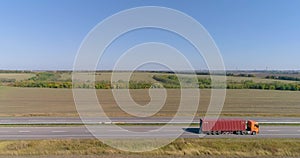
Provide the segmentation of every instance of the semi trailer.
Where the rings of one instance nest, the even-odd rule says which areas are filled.
[[[252,120],[238,119],[200,119],[200,126],[199,133],[210,135],[228,134],[247,135],[255,135],[259,133],[259,126],[258,122]]]

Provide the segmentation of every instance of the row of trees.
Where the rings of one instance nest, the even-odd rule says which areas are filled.
[[[197,86],[191,84],[183,86],[181,86],[179,82],[175,84],[170,82],[164,83],[162,81],[162,84],[158,83],[130,81],[129,84],[124,82],[117,82],[112,84],[108,81],[101,81],[94,84],[90,83],[85,83],[75,84],[75,88],[85,88],[108,89],[123,89],[127,88],[132,89],[136,89],[159,88],[182,88],[180,87],[187,88],[194,88]],[[300,83],[283,83],[279,82],[267,83],[256,83],[251,80],[236,82],[231,82],[227,83],[227,89],[252,89],[275,90],[281,90],[300,91]],[[53,82],[33,81],[18,81],[14,83],[13,82],[12,86],[19,87],[28,87],[49,88],[72,88],[72,82]],[[208,79],[200,79],[198,83],[198,87],[202,89],[207,88],[211,88],[211,81]],[[214,87],[217,88],[219,87]]]
[[[31,71],[21,70],[0,70],[0,73],[33,73]]]
[[[46,88],[72,88],[72,82],[61,82],[45,81],[34,81],[31,80],[27,81],[18,81],[12,84],[12,86],[17,87],[29,87]]]
[[[248,81],[234,82],[227,83],[227,88],[230,89],[254,89],[271,90],[284,90],[295,91],[299,91],[300,89],[300,84],[298,83],[284,83],[280,82],[264,83],[258,82],[260,83],[256,83],[251,80],[246,80]]]
[[[227,89],[252,89],[273,90],[283,90],[296,91],[300,91],[300,83],[291,83],[273,82],[269,83],[255,82],[252,80],[248,80],[244,81],[227,81]],[[157,75],[153,76],[153,79],[162,83],[164,87],[169,88],[181,88],[180,83],[178,77],[175,75]],[[212,88],[212,82],[210,78],[198,78],[197,85],[198,83],[199,88],[203,89],[204,88]],[[225,88],[221,86],[223,85],[222,84],[218,85],[217,85],[213,88]],[[183,83],[190,80],[187,79],[179,79],[184,82],[180,82]]]
[[[72,82],[58,81],[55,82],[51,81],[34,81],[31,80],[27,81],[19,81],[9,85],[16,87],[27,87],[46,88],[72,88],[74,85],[74,88],[86,88],[105,89],[123,89],[127,88],[132,89],[137,89],[154,88],[158,88],[162,87],[162,86],[150,83],[151,82],[145,82],[141,81],[139,82],[135,81],[131,81],[128,83],[121,81],[112,83],[108,81],[98,81],[94,83],[86,82],[85,84],[84,82],[80,83],[75,83],[73,86]]]
[[[84,88],[107,89],[135,89],[158,88],[202,88],[200,89],[208,88],[212,88],[212,84],[211,78],[194,78],[182,75],[177,76],[173,74],[167,75],[154,75],[153,78],[157,82],[141,81],[131,81],[127,82],[123,81],[119,81],[111,83],[110,81],[96,81],[95,83],[89,82],[77,82],[73,86],[71,79],[63,80],[59,74],[51,73],[45,72],[47,73],[40,73],[33,77],[27,80],[22,81],[18,81],[6,79],[0,80],[3,83],[5,83],[11,86],[20,87],[28,87],[51,88]],[[296,83],[271,82],[269,83],[255,82],[251,80],[241,81],[227,81],[227,89],[254,89],[277,90],[281,90],[300,91],[300,83],[294,82]],[[226,88],[221,86],[223,84],[217,85],[213,88]]]
[[[89,88],[94,86],[96,89],[140,89],[157,88],[161,88],[161,86],[159,85],[153,84],[152,82],[140,81],[128,81],[130,82],[120,81],[111,83],[110,81],[98,81],[94,83],[96,84],[94,85],[91,84],[91,86]],[[76,88],[80,88],[82,87],[77,87],[76,85]]]
[[[296,81],[300,81],[300,78],[287,76],[267,76],[264,78],[269,79],[274,79],[281,80]]]
[[[257,77],[253,74],[238,74],[230,73],[226,73],[226,76],[230,76],[243,77]]]

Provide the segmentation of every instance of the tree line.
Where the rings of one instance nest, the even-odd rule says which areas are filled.
[[[10,86],[19,87],[24,87],[43,88],[86,88],[105,89],[123,89],[127,88],[132,89],[143,89],[150,88],[153,86],[151,82],[137,81],[131,81],[128,83],[122,82],[124,81],[115,82],[111,83],[110,81],[97,81],[94,83],[88,82],[76,83],[74,84],[70,81],[38,81],[29,80],[25,81],[18,81],[11,84],[10,85]]]
[[[294,81],[300,81],[300,78],[287,76],[277,76],[271,75],[273,76],[267,76],[264,78],[269,79],[283,80]]]
[[[283,90],[296,91],[300,91],[300,83],[293,83],[273,82],[267,83],[259,82],[255,82],[252,80],[244,80],[240,81],[227,81],[226,86],[227,89],[253,89],[272,90]],[[180,83],[178,77],[175,76],[177,75],[154,75],[153,78],[157,81],[161,82],[165,88],[180,88]],[[199,87],[199,88],[203,89],[204,88],[212,88],[212,82],[210,78],[198,78],[197,83]],[[222,88],[220,87],[213,87],[216,88]]]
[[[49,88],[84,88],[107,89],[135,89],[158,88],[199,88],[203,89],[212,87],[212,82],[211,78],[202,78],[204,77],[193,78],[191,77],[171,74],[161,75],[154,75],[152,79],[156,80],[152,82],[148,81],[131,81],[127,82],[123,81],[112,82],[108,81],[97,81],[93,83],[91,82],[77,82],[73,84],[71,79],[63,79],[61,75],[56,73],[48,72],[37,73],[34,77],[21,81],[12,80],[8,79],[0,79],[1,83],[7,83],[7,85],[17,87],[26,87]],[[252,89],[275,90],[279,90],[300,91],[300,82],[291,83],[277,82],[279,81],[266,83],[262,82],[255,82],[252,80],[232,81],[230,80],[226,82],[226,89]],[[213,87],[214,88],[225,88],[217,85]]]

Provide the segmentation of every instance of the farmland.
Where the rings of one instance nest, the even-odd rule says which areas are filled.
[[[32,73],[0,73],[0,78],[12,79],[16,79],[18,81],[27,79],[36,75]]]
[[[0,78],[17,80],[15,82],[20,82],[25,81],[33,84],[40,82],[47,87],[49,82],[52,88],[26,88],[14,87],[7,85],[0,87],[0,116],[78,116],[73,98],[71,87],[71,72],[29,72],[25,73],[9,72],[7,73],[0,73]],[[247,86],[252,86],[256,84],[271,84],[279,80],[271,79],[266,79],[265,76],[276,75],[276,73],[251,73],[250,75],[245,72],[237,72],[227,76],[227,82],[234,86],[239,86],[243,88],[227,89],[227,94],[222,113],[223,116],[275,116],[282,117],[287,116],[300,117],[300,91],[267,90],[248,89]],[[133,86],[129,86],[132,97],[135,101],[141,105],[146,105],[150,100],[148,89],[153,83],[160,83],[165,86],[169,86],[169,80],[174,86],[179,86],[173,74],[162,72],[135,72],[131,75],[131,79]],[[129,116],[120,109],[114,98],[111,89],[111,85],[105,88],[98,87],[97,93],[99,101],[108,116],[116,117],[117,116]],[[164,107],[154,116],[173,116],[178,108],[180,100],[180,89],[167,89],[168,95]],[[210,91],[209,87],[210,81],[208,75],[199,73],[197,81],[207,87],[201,90],[200,100],[197,115],[204,115],[210,102]],[[96,72],[95,79],[99,82],[107,84],[111,78],[113,72]],[[296,81],[280,81],[284,86],[288,83],[295,84],[300,83]],[[188,115],[195,114],[188,109],[180,115]],[[160,82],[160,80],[155,80],[155,76],[168,80],[161,80],[166,82]],[[56,83],[63,82],[62,87],[58,88]],[[116,72],[120,75],[125,75],[129,72]],[[92,75],[92,73],[85,73],[82,75]],[[292,77],[298,77],[295,73]],[[291,75],[289,74],[278,74],[281,75]],[[184,76],[190,76],[187,74]]]
[[[76,110],[71,89],[32,88],[25,88],[3,87],[0,90],[0,116],[77,116]],[[287,116],[296,117],[300,117],[300,92],[296,91],[253,90],[241,89],[237,89],[235,90],[227,90],[227,94],[225,104],[222,113],[223,116],[263,116],[282,117]],[[119,116],[130,116],[122,111],[118,106],[113,97],[111,89],[99,89],[97,93],[99,101],[108,116],[114,117]],[[178,107],[180,99],[180,89],[168,89],[167,92],[168,96],[164,107],[155,116],[159,117],[162,116],[173,116],[175,113]],[[132,89],[130,91],[133,99],[138,103],[142,105],[147,104],[150,100],[147,89]],[[202,115],[206,112],[210,99],[210,89],[202,89],[200,97],[200,104],[197,115]],[[195,114],[188,110],[181,115],[188,115]]]
[[[239,139],[233,138],[220,138],[216,139],[206,138],[179,138],[167,146],[152,151],[139,154],[117,150],[95,139],[57,139],[35,140],[4,140],[0,141],[0,156],[41,157],[53,157],[52,155],[59,157],[101,157],[105,158],[116,157],[197,157],[267,157],[279,156],[286,157],[300,156],[299,151],[299,139],[283,138],[274,138],[270,139],[266,138],[243,138]],[[40,120],[39,116],[52,117],[78,117],[74,101],[71,87],[67,88],[16,87],[7,83],[0,87],[0,117],[35,117]],[[225,103],[220,116],[255,117],[300,117],[300,91],[282,90],[270,90],[249,89],[242,87],[245,89],[227,89]],[[20,73],[0,74],[4,79],[13,79],[17,82],[21,83],[24,81],[33,83],[40,82],[46,85],[50,83],[55,86],[55,83],[71,83],[71,72],[48,73],[38,72],[36,73]],[[133,117],[125,112],[116,104],[112,91],[122,91],[109,86],[107,89],[96,89],[98,99],[106,115],[110,117]],[[210,81],[208,75],[198,74],[198,82],[208,87],[200,88],[200,98],[198,110],[197,112],[189,110],[189,102],[184,105],[186,107],[184,111],[179,113],[179,116],[187,116],[196,115],[197,118],[204,116],[211,99]],[[179,107],[181,92],[179,88],[170,88],[166,89],[167,95],[166,102],[160,111],[152,116],[158,118],[171,117],[175,115]],[[155,76],[161,77],[163,79],[167,78],[166,82],[158,82],[162,85],[167,86],[169,81],[173,84],[168,86],[178,86],[178,81],[173,80],[177,78],[168,73],[136,72],[131,77],[132,83],[156,83]],[[227,82],[244,86],[254,85],[260,83],[272,84],[278,80],[261,77],[227,76]],[[134,87],[129,90],[134,101],[142,106],[146,105],[151,101],[148,88]],[[111,76],[111,72],[96,72],[96,81],[105,83],[109,82]],[[279,81],[284,85],[287,84],[297,84],[300,82],[294,81]],[[184,99],[188,100],[192,100],[196,94],[191,94]],[[125,76],[127,72],[118,72]],[[91,113],[96,112],[92,109],[89,109]],[[9,127],[14,128],[10,125],[4,125]]]

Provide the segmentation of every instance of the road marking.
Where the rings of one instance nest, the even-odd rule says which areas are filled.
[[[20,133],[30,133],[32,131],[17,131]]]
[[[57,133],[66,133],[68,131],[52,131],[50,132]]]
[[[279,131],[281,130],[267,130],[265,131],[274,132]]]
[[[299,136],[299,134],[259,134],[256,136],[263,135],[279,135],[283,136],[288,135],[292,136],[296,135],[294,136]]]
[[[297,132],[300,132],[300,130],[297,130]]]
[[[53,136],[49,135],[51,136],[44,134],[46,135],[42,134],[38,134],[40,135],[1,135],[0,140],[5,140],[5,138],[13,138],[18,140],[22,140],[24,138],[57,138],[61,137],[68,138],[76,137],[80,138],[85,137],[89,137],[93,138],[95,136],[91,135],[74,135],[76,134],[72,135],[51,135]]]

